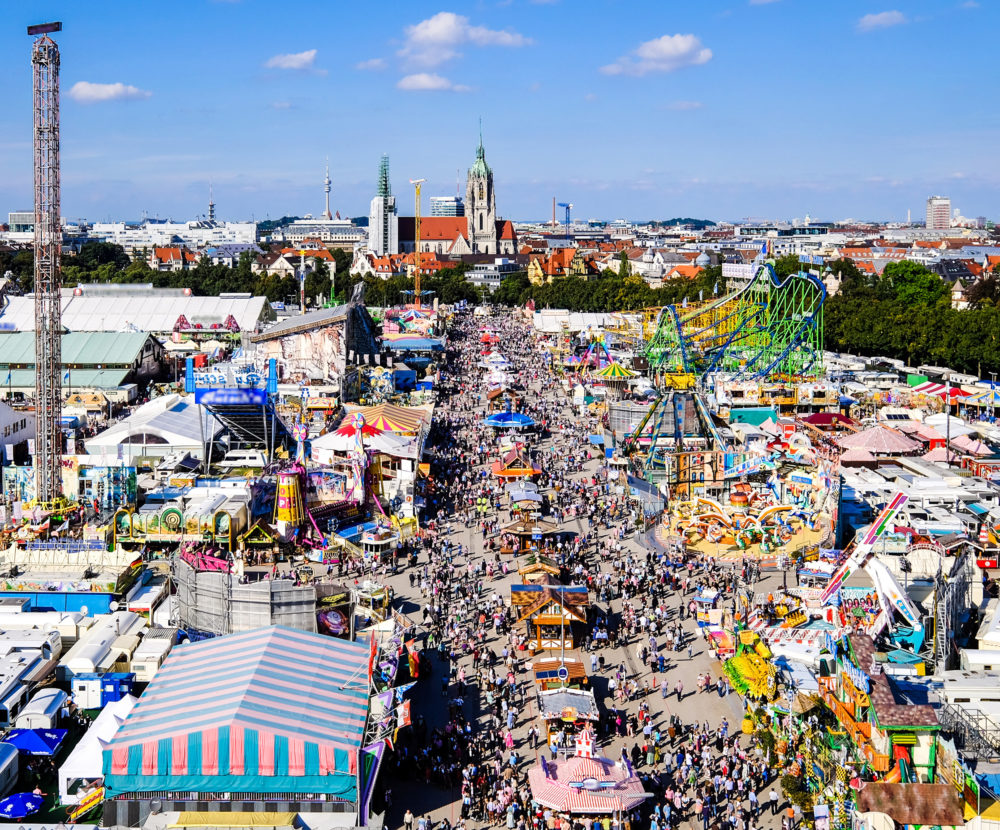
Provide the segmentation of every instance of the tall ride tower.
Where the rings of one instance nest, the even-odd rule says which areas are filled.
[[[61,424],[61,266],[59,79],[60,56],[57,44],[47,35],[61,30],[61,23],[56,22],[28,27],[28,35],[37,35],[32,48],[34,130],[33,141],[34,177],[34,277],[36,376],[36,451],[35,455],[36,499],[44,508],[58,503],[62,495],[61,468],[62,441]]]

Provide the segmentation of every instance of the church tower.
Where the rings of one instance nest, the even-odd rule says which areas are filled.
[[[497,244],[496,213],[493,172],[486,162],[480,124],[480,140],[476,155],[476,160],[468,172],[465,206],[468,228],[468,240],[473,253],[484,254],[497,254]]]

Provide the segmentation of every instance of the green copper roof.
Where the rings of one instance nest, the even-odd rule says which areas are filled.
[[[471,176],[480,177],[487,177],[491,175],[491,170],[485,159],[485,153],[482,141],[482,136],[480,136],[480,142],[476,152],[476,159],[469,172]]]

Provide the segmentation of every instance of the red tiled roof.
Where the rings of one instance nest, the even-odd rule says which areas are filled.
[[[184,259],[189,262],[193,262],[197,261],[197,257],[192,252],[180,247],[154,247],[152,257],[162,262]]]
[[[672,277],[692,279],[704,270],[701,266],[693,265],[677,265],[668,271],[668,276]]]

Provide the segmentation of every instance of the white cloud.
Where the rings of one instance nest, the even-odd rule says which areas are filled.
[[[405,29],[405,44],[398,54],[410,63],[427,67],[437,66],[459,56],[458,47],[462,45],[516,47],[528,45],[532,41],[516,32],[504,30],[492,30],[482,26],[471,25],[467,17],[450,12],[440,12]]]
[[[713,56],[712,50],[703,46],[699,38],[691,34],[677,34],[663,36],[643,43],[631,54],[601,68],[602,73],[615,75],[622,74],[641,76],[651,72],[671,72],[689,66],[706,64]]]
[[[404,77],[396,84],[399,89],[410,91],[442,91],[465,92],[471,91],[470,87],[452,83],[449,79],[433,73],[416,73]]]
[[[770,3],[777,2],[777,0],[749,0],[750,5],[765,5]]]
[[[901,12],[897,10],[892,10],[883,12],[864,15],[858,22],[857,26],[860,31],[865,32],[901,25],[907,22],[906,16]]]
[[[667,108],[674,111],[691,111],[703,108],[703,103],[699,101],[687,100],[678,100],[668,104]]]
[[[980,7],[980,3],[975,0],[967,0],[961,4],[961,8],[966,9],[975,9]]]
[[[279,110],[287,110],[292,108],[291,102],[287,101],[275,101],[270,104],[272,109]]]
[[[90,103],[117,100],[132,100],[149,98],[152,93],[120,82],[107,84],[79,81],[72,86],[68,93],[70,97],[79,102]]]
[[[382,58],[372,58],[367,60],[361,61],[355,64],[355,68],[359,70],[381,70],[386,68],[386,61]]]
[[[297,53],[281,54],[273,56],[265,62],[264,66],[267,68],[300,70],[312,68],[318,49],[312,49]]]

